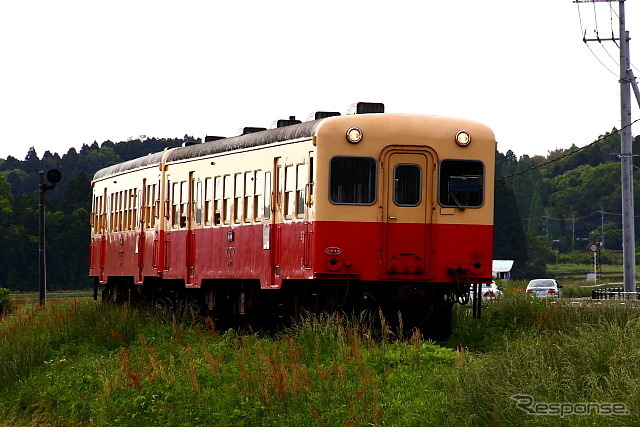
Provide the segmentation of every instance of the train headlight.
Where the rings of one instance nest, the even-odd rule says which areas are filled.
[[[464,147],[469,145],[471,141],[471,137],[469,133],[469,132],[463,130],[459,131],[458,131],[455,138],[456,142],[459,146]]]
[[[359,143],[362,139],[363,138],[363,134],[361,130],[357,127],[352,127],[347,130],[346,135],[347,139],[350,143],[355,144]]]

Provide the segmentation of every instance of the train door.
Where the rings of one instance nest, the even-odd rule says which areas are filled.
[[[136,246],[136,251],[138,259],[138,274],[136,280],[137,283],[143,283],[144,274],[145,241],[146,229],[148,226],[145,209],[145,203],[147,199],[147,179],[145,178],[142,182],[141,190],[138,190],[137,200],[138,222],[139,231]]]
[[[184,198],[186,195],[186,226],[187,230],[186,243],[186,252],[185,256],[186,264],[186,286],[194,285],[195,254],[196,250],[196,239],[194,226],[195,220],[195,184],[194,171],[189,172],[189,177],[187,185],[186,193],[180,196]]]
[[[284,180],[283,178],[284,170],[281,157],[276,157],[273,164],[272,181],[271,211],[270,232],[270,265],[271,269],[270,274],[270,287],[274,288],[278,288],[282,285],[281,270],[281,259],[280,252],[282,228],[284,220],[283,209],[283,190]]]
[[[428,151],[395,149],[391,148],[383,154],[384,172],[383,245],[384,251],[383,262],[384,274],[407,277],[424,278],[430,276],[431,206],[432,202],[428,190],[432,188],[433,158]]]
[[[107,188],[104,188],[101,203],[99,210],[101,217],[99,223],[98,231],[100,234],[98,246],[98,253],[97,258],[99,265],[99,279],[100,283],[106,283],[105,269],[106,263],[107,237],[108,228],[109,224],[108,220],[109,216],[108,211],[109,207],[108,202]]]

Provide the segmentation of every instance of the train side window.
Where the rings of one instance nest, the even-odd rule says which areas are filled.
[[[299,217],[304,217],[306,203],[305,190],[307,186],[308,181],[307,168],[305,164],[301,164],[297,165],[296,178],[296,198],[295,196],[296,215]]]
[[[111,193],[109,199],[109,231],[112,232],[114,231],[114,226],[115,218],[114,209],[115,203],[114,205],[115,197],[114,193]]]
[[[138,196],[138,190],[132,188],[131,192],[132,198],[130,205],[131,219],[131,229],[138,229],[138,220],[139,216],[138,213],[140,209],[140,202],[139,204],[140,199]]]
[[[151,201],[152,205],[151,208],[151,212],[150,223],[153,229],[156,225],[156,220],[159,215],[158,209],[159,211],[159,191],[160,185],[153,184],[151,194]]]
[[[123,228],[126,232],[126,230],[131,230],[132,217],[131,212],[131,208],[133,199],[133,195],[131,190],[125,190],[124,195],[124,223]]]
[[[466,208],[477,208],[482,206],[484,201],[484,165],[481,161],[473,160],[444,160],[440,163],[439,184],[439,202],[444,207],[456,207],[462,210]]]
[[[140,213],[142,209],[142,205],[141,190],[137,189],[133,189],[134,195],[134,200],[132,205],[133,209],[132,208],[133,219],[132,228],[136,230],[140,228],[139,218],[141,217]]]
[[[366,205],[370,205],[374,203],[376,199],[376,163],[375,159],[368,157],[346,157],[338,156],[332,158],[330,162],[330,184],[329,198],[332,203],[337,204]]]
[[[187,182],[183,180],[180,184],[180,213],[179,211],[180,219],[180,225],[179,223],[180,228],[186,228],[187,224],[187,205],[188,197]]]
[[[314,183],[315,183],[314,179],[315,167],[314,168],[315,162],[315,156],[313,152],[310,152],[309,155],[309,171],[308,169],[309,175],[308,181],[310,184],[309,189],[309,193],[308,197],[309,201],[309,206],[311,205],[314,192]]]
[[[150,196],[151,189],[151,185],[149,184],[144,187],[143,214],[142,212],[143,228],[148,229],[151,225],[151,194]]]
[[[260,209],[264,210],[264,198],[263,194],[264,186],[264,173],[261,171],[257,171],[255,174],[254,190],[253,203],[253,213],[252,215],[255,221],[259,220],[262,213],[264,213]]]
[[[206,178],[204,184],[204,199],[203,216],[203,220],[205,225],[211,225],[211,221],[212,213],[211,215],[213,189],[212,186],[212,178]]]
[[[173,183],[172,188],[171,201],[172,209],[171,214],[171,218],[173,228],[178,228],[179,224],[179,183]]]
[[[245,172],[244,177],[244,193],[243,210],[243,214],[244,222],[247,223],[251,222],[252,219],[254,219],[253,214],[253,206],[255,189],[254,174],[253,172]]]
[[[264,176],[264,192],[263,196],[264,204],[263,209],[264,219],[268,221],[271,217],[272,190],[271,172],[267,171]]]
[[[244,174],[242,173],[235,174],[234,182],[235,180],[234,198],[234,207],[233,209],[234,213],[233,217],[236,224],[241,222],[241,216],[243,211],[242,204],[244,196]]]
[[[422,172],[420,166],[415,164],[398,164],[394,169],[394,178],[393,201],[397,206],[406,207],[418,206],[421,202],[421,188]]]
[[[92,206],[90,220],[90,225],[92,229],[93,234],[95,234],[96,226],[95,218],[96,216],[97,196],[94,196],[92,200]]]
[[[123,191],[120,191],[118,194],[117,206],[116,211],[118,217],[117,226],[117,231],[123,231],[124,229],[124,211],[123,206],[124,198]]]
[[[196,224],[201,226],[202,222],[203,200],[202,192],[203,190],[202,185],[202,181],[198,180],[196,184],[195,204],[196,208],[195,216]]]
[[[285,218],[291,218],[294,214],[295,201],[294,192],[296,185],[296,170],[294,165],[286,166],[285,170],[284,183],[284,212]]]
[[[128,191],[127,190],[123,190],[120,194],[120,199],[119,210],[120,218],[119,231],[125,231],[127,228],[127,223],[126,219],[127,213],[127,208],[126,204]]]
[[[213,221],[214,225],[220,225],[222,224],[223,202],[223,177],[218,176],[214,178],[214,200]]]
[[[96,230],[98,234],[104,234],[104,213],[103,196],[99,196],[98,199],[96,208],[97,214],[96,220],[97,220]]]
[[[99,205],[100,197],[98,196],[94,196],[92,209],[91,220],[91,224],[93,231],[94,235],[95,234],[99,233],[99,216],[100,214],[99,209],[100,203]]]
[[[129,192],[129,219],[128,228],[131,230],[136,229],[137,213],[137,193],[135,189],[131,189]]]
[[[230,175],[224,175],[224,185],[223,192],[224,196],[223,203],[223,212],[222,212],[224,224],[230,224],[231,220],[231,212],[232,214],[231,206],[231,202],[233,198],[233,186],[234,182],[233,179],[234,177]]]

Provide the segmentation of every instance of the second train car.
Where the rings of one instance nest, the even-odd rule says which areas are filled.
[[[317,113],[310,121],[280,120],[272,130],[246,128],[242,135],[228,138],[210,138],[204,143],[170,149],[97,171],[93,180],[93,207],[91,217],[90,274],[102,289],[104,300],[123,301],[145,300],[173,305],[187,298],[205,313],[223,323],[242,319],[259,324],[326,310],[383,310],[393,316],[400,310],[405,324],[418,327],[433,337],[445,337],[449,330],[453,303],[468,301],[470,283],[490,282],[492,273],[494,157],[497,143],[490,128],[473,121],[424,115],[383,113],[383,104],[356,103],[351,114]]]

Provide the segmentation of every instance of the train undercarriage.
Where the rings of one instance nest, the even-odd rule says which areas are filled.
[[[148,277],[142,285],[135,285],[132,277],[110,277],[102,292],[102,303],[128,303],[134,305],[149,305],[174,312],[189,308],[201,316],[211,318],[219,330],[233,328],[276,331],[309,314],[334,313],[338,312],[348,315],[359,315],[363,312],[380,325],[383,317],[384,323],[393,334],[410,334],[417,328],[424,337],[437,340],[444,340],[451,334],[453,305],[457,302],[465,304],[468,300],[469,285],[367,282],[355,280],[284,280],[281,289],[261,289],[258,280],[204,280],[200,288],[186,288],[181,280],[165,280]],[[99,285],[96,281],[94,295],[97,299]]]

